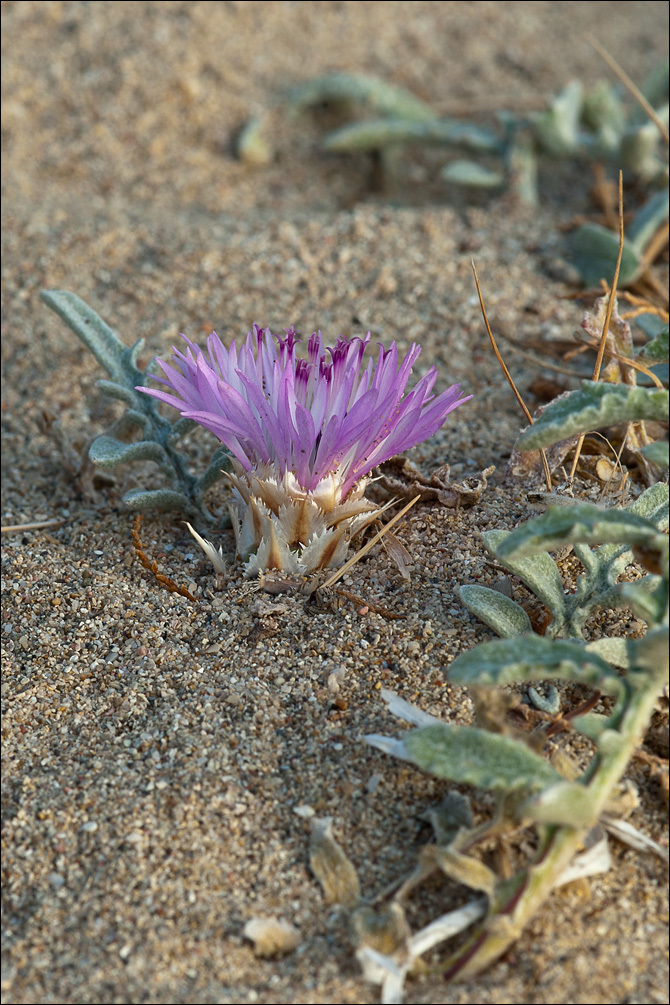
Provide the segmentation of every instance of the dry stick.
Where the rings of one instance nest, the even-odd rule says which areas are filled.
[[[654,293],[665,306],[668,302],[668,291],[649,269],[647,268],[633,284],[631,284],[631,288],[638,291],[643,295],[648,296]]]
[[[15,525],[5,525],[0,528],[2,533],[18,532],[28,530],[36,530],[50,527],[54,527],[64,525],[67,521],[64,519],[50,519],[52,520],[40,521],[31,523]]]
[[[596,362],[594,368],[592,380],[598,382],[606,345],[608,332],[616,296],[616,291],[619,275],[624,243],[623,202],[623,176],[620,170],[619,175],[619,245],[618,254],[612,286],[609,295],[606,315],[601,336]],[[575,450],[575,454],[568,481],[573,482],[582,447],[586,434],[581,434]]]
[[[609,476],[602,489],[598,499],[598,503],[602,500],[608,491],[617,469],[621,470],[621,479],[619,487],[621,491],[625,483],[626,475],[621,464],[621,459],[628,437],[630,426],[628,426],[622,440],[619,450],[615,452],[615,462]],[[614,450],[613,445],[605,438],[609,446]]]
[[[488,320],[474,260],[470,259],[484,322],[496,357],[514,394],[530,425],[534,424],[532,416],[525,404],[499,351]],[[553,489],[550,470],[544,449],[540,448],[541,455],[548,492],[552,493]]]
[[[670,224],[666,221],[658,230],[651,240],[644,253],[641,260],[642,272],[646,271],[652,264],[656,258],[666,246],[670,232]]]
[[[510,343],[509,347],[510,351],[517,354],[544,369],[548,369],[579,380],[583,379],[583,374],[570,368],[551,363],[542,359],[534,354],[521,349],[514,340],[510,340],[507,336],[502,336]]]
[[[657,127],[667,143],[670,143],[670,135],[668,128],[638,88],[614,59],[600,44],[596,39],[590,38],[589,43],[596,51],[627,88],[638,103]]]
[[[185,597],[191,601],[197,603],[196,599],[187,588],[179,585],[170,578],[160,573],[157,562],[150,560],[144,551],[139,532],[142,522],[142,513],[137,513],[132,530],[132,540],[134,548],[141,565],[154,576],[155,580],[169,592],[178,594]]]
[[[628,291],[623,291],[620,296],[629,303],[640,308],[637,313],[629,312],[622,316],[626,319],[638,316],[638,313],[649,313],[657,315],[667,323],[669,316],[668,311],[654,305],[644,298],[631,293]]]
[[[664,388],[663,382],[648,368],[637,360],[629,358],[610,348],[608,355],[615,360],[640,372],[647,376],[657,388],[662,389]],[[585,341],[585,347],[590,348],[595,348],[595,339],[593,343],[587,338]]]
[[[362,557],[376,544],[380,541],[385,534],[400,520],[421,497],[417,495],[394,517],[378,531],[374,538],[368,542],[338,570],[334,573],[322,584],[321,588],[327,588],[332,586]]]

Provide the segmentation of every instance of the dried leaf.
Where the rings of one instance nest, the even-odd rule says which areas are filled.
[[[450,483],[449,478],[450,470],[448,465],[444,465],[431,473],[430,477],[426,477],[406,459],[402,457],[394,457],[380,466],[381,474],[376,483],[396,497],[405,498],[412,498],[418,495],[421,501],[436,502],[448,508],[456,508],[463,506],[476,504],[487,487],[487,478],[495,471],[495,466],[491,466],[482,471],[479,475],[466,478],[460,483]]]
[[[398,538],[394,534],[389,533],[381,540],[389,556],[396,565],[403,579],[409,581],[411,577],[408,567],[412,566],[412,558],[408,551]]]
[[[340,904],[349,908],[355,907],[360,902],[360,886],[357,874],[354,866],[332,836],[332,818],[313,818],[311,822],[310,859],[311,870],[321,886],[327,902],[331,904]]]

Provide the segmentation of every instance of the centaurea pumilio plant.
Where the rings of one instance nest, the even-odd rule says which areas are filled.
[[[395,342],[387,349],[380,345],[377,361],[363,359],[371,337],[338,338],[334,347],[326,347],[319,331],[308,337],[306,359],[296,355],[299,339],[292,325],[281,337],[255,324],[242,345],[226,348],[215,332],[209,336],[206,353],[188,339],[184,353],[174,347],[170,363],[157,359],[164,376],[155,378],[164,388],[137,388],[172,406],[213,433],[233,455],[231,516],[239,554],[246,562],[247,575],[272,569],[301,574],[342,564],[352,538],[378,517],[382,508],[364,497],[369,473],[376,466],[435,434],[451,411],[468,400],[457,383],[438,395],[431,394],[438,374],[434,367],[406,394],[406,385],[421,348],[414,343],[400,364]]]

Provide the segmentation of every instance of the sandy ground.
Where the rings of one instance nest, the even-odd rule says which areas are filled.
[[[3,525],[62,518],[63,526],[8,535],[3,540],[3,886],[3,1002],[38,1002],[375,1002],[379,992],[363,981],[352,953],[346,915],[327,906],[308,866],[308,826],[296,807],[333,817],[336,835],[356,866],[367,898],[410,870],[431,832],[420,816],[444,793],[444,786],[363,746],[363,733],[395,731],[378,693],[386,686],[450,721],[470,721],[470,699],[444,680],[452,656],[490,635],[457,601],[457,584],[495,578],[476,531],[513,525],[531,511],[525,484],[503,479],[506,460],[522,421],[490,355],[474,295],[468,257],[475,255],[495,325],[522,340],[567,338],[581,319],[581,306],[567,300],[560,225],[589,207],[590,169],[570,165],[542,171],[542,209],[529,215],[504,197],[469,207],[437,182],[441,153],[402,154],[384,192],[375,191],[366,159],[329,157],[318,151],[319,121],[286,117],[277,106],[287,87],[330,69],[365,70],[408,87],[446,113],[473,104],[500,108],[554,93],[576,74],[589,86],[607,73],[585,40],[593,33],[637,81],[667,51],[665,3],[3,2]],[[457,380],[476,397],[411,457],[425,473],[448,460],[457,478],[497,465],[491,486],[473,510],[417,505],[400,532],[415,564],[408,584],[382,551],[377,549],[344,580],[345,589],[402,617],[391,621],[365,603],[347,602],[308,614],[301,598],[260,595],[239,573],[230,532],[220,537],[232,577],[219,584],[177,518],[145,519],[143,545],[165,573],[190,587],[196,602],[163,591],[135,560],[123,491],[152,477],[142,468],[96,489],[69,468],[44,421],[58,420],[67,443],[78,450],[118,414],[96,391],[97,363],[38,298],[40,288],[72,289],[94,307],[127,341],[146,338],[146,358],[167,352],[181,330],[200,340],[214,327],[226,340],[245,334],[252,322],[334,335],[372,331],[373,339],[423,344],[421,366],[438,365],[440,389]],[[610,874],[556,893],[504,960],[465,988],[427,977],[410,985],[409,1002],[667,1002],[667,906],[662,865],[616,845]],[[258,914],[285,918],[302,933],[299,949],[282,960],[258,960],[241,929]],[[267,110],[275,160],[255,170],[234,158],[234,139],[249,117]],[[628,772],[641,794],[632,822],[656,839],[668,841],[659,790],[643,764]],[[435,882],[413,897],[410,923],[419,926],[459,902],[459,888]],[[203,436],[188,447],[195,470],[205,463],[213,444]],[[525,389],[539,368],[514,356],[514,372]],[[225,492],[217,492],[211,506],[224,511]],[[617,614],[608,629],[626,630]]]

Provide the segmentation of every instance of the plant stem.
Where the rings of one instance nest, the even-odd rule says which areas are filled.
[[[648,672],[630,689],[628,702],[622,713],[619,731],[609,729],[602,736],[587,787],[592,797],[593,812],[590,823],[583,827],[553,826],[540,828],[540,845],[534,862],[510,880],[501,882],[491,902],[487,916],[479,928],[445,965],[445,975],[448,980],[464,981],[479,973],[503,954],[518,937],[547,897],[582,844],[587,833],[599,818],[623,774],[633,752],[640,742],[653,710],[666,668],[659,666],[655,672]]]

